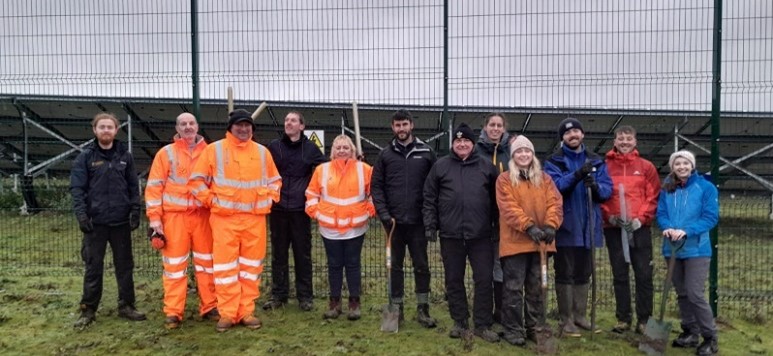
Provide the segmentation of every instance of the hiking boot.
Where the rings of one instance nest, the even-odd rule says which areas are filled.
[[[324,319],[336,319],[341,313],[341,297],[330,297],[328,310],[323,314]]]
[[[635,329],[635,333],[643,335],[645,333],[646,327],[646,323],[638,323]]]
[[[132,321],[142,321],[146,320],[146,315],[136,310],[134,306],[130,305],[125,305],[120,307],[118,311],[118,316]]]
[[[256,330],[262,327],[262,323],[260,319],[258,317],[251,315],[247,315],[241,320],[241,324],[245,326],[247,328],[252,330]]]
[[[707,356],[716,355],[719,350],[718,345],[718,341],[716,337],[704,337],[703,341],[698,347],[696,351],[696,355],[703,356]]]
[[[79,317],[73,325],[73,327],[78,328],[83,328],[89,325],[96,320],[95,315],[95,311],[91,309],[81,305],[81,313]]]
[[[286,301],[283,301],[274,299],[270,299],[269,301],[265,303],[262,307],[263,310],[268,311],[277,309],[283,307],[286,303]]]
[[[450,338],[461,338],[464,332],[469,328],[468,324],[466,320],[462,321],[454,321],[454,324],[449,333]]]
[[[303,311],[309,311],[313,310],[313,301],[311,300],[303,300],[299,301],[299,308]]]
[[[611,331],[620,334],[622,334],[626,332],[630,329],[631,325],[627,322],[621,321],[619,321],[612,329]]]
[[[699,342],[699,335],[684,331],[672,342],[672,347],[679,348],[693,348],[698,346]]]
[[[352,321],[360,319],[361,315],[360,306],[360,297],[349,297],[348,310],[348,314],[347,316],[348,320],[352,320]]]
[[[180,327],[181,323],[181,319],[177,316],[171,315],[172,316],[167,316],[164,322],[164,326],[166,330],[176,329]]]
[[[422,326],[426,328],[432,328],[436,327],[437,321],[429,315],[429,304],[417,304],[417,314],[416,319],[418,323]]]
[[[477,328],[474,330],[474,334],[479,337],[486,341],[493,343],[501,341],[500,340],[500,338],[498,334],[487,327],[483,327],[481,328]]]
[[[232,319],[228,318],[220,318],[216,325],[216,331],[219,332],[224,332],[233,327],[234,323]]]
[[[516,346],[524,346],[526,343],[525,339],[522,335],[514,333],[506,332],[505,332],[503,336],[503,339],[509,343]]]
[[[217,308],[213,308],[201,316],[203,321],[204,320],[212,321],[216,321],[220,320],[220,316],[219,312]]]

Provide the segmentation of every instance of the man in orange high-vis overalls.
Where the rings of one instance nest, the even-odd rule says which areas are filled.
[[[225,138],[209,145],[196,164],[188,184],[196,198],[210,209],[210,225],[215,236],[213,246],[213,266],[218,307],[221,317],[215,329],[220,332],[226,331],[236,323],[240,323],[251,329],[258,329],[262,325],[260,319],[253,315],[255,305],[253,301],[260,296],[259,287],[266,250],[266,217],[273,203],[280,200],[281,177],[267,148],[253,141],[253,123],[249,112],[239,109],[229,113],[228,130]]]
[[[203,137],[197,134],[199,128],[195,117],[189,113],[183,113],[177,117],[175,126],[177,133],[172,144],[167,145],[157,152],[151,167],[145,192],[146,210],[150,228],[166,238],[166,244],[160,251],[163,257],[164,312],[166,316],[164,326],[168,329],[178,328],[183,319],[187,292],[187,269],[189,257],[192,251],[198,293],[200,298],[199,313],[204,319],[219,320],[215,293],[212,260],[212,236],[209,224],[209,211],[198,201],[194,197],[187,186],[188,180],[194,165],[207,145]]]

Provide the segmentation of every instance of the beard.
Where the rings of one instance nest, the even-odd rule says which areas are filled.
[[[100,144],[105,145],[109,145],[113,143],[114,139],[115,136],[104,134],[99,136],[98,137],[97,139]]]

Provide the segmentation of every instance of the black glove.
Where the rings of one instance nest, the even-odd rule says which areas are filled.
[[[80,230],[84,233],[89,233],[93,232],[93,226],[91,220],[88,216],[84,215],[77,216],[77,218]]]
[[[575,171],[574,174],[576,180],[580,180],[587,176],[592,172],[594,168],[590,161],[586,161],[584,165]]]
[[[594,176],[592,175],[587,175],[583,180],[585,187],[587,188],[589,187],[595,193],[598,189],[598,185]]]
[[[392,219],[391,217],[386,219],[381,219],[381,221],[386,231],[389,232],[392,228]]]
[[[545,232],[544,232],[535,225],[533,225],[527,229],[527,233],[532,239],[535,243],[539,244],[545,236]]]
[[[130,213],[129,218],[129,224],[132,231],[137,229],[139,227],[140,223],[140,215],[139,211],[134,210]]]
[[[542,230],[544,231],[544,236],[543,241],[547,244],[551,244],[555,239],[556,234],[556,230],[554,228],[550,227],[546,227]]]
[[[437,230],[433,229],[426,229],[425,232],[425,236],[429,242],[436,242],[437,240]]]

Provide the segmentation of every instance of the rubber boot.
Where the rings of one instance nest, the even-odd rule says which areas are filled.
[[[361,315],[360,306],[360,297],[349,297],[348,309],[348,313],[347,318],[352,321],[360,319]]]
[[[494,300],[494,304],[493,319],[495,323],[501,324],[501,318],[502,300],[503,282],[494,281],[493,284]]]
[[[341,297],[329,297],[329,306],[327,311],[323,314],[324,319],[336,319],[341,313]]]
[[[572,306],[573,317],[575,325],[582,329],[591,331],[591,323],[586,319],[588,300],[588,296],[589,284],[585,284],[581,285],[576,285],[572,286],[572,291],[573,295],[572,300]],[[595,333],[599,333],[601,329],[592,330]]]
[[[575,325],[572,314],[572,286],[567,284],[556,284],[555,286],[560,319],[560,335],[567,337],[580,337],[581,335],[579,330]]]

